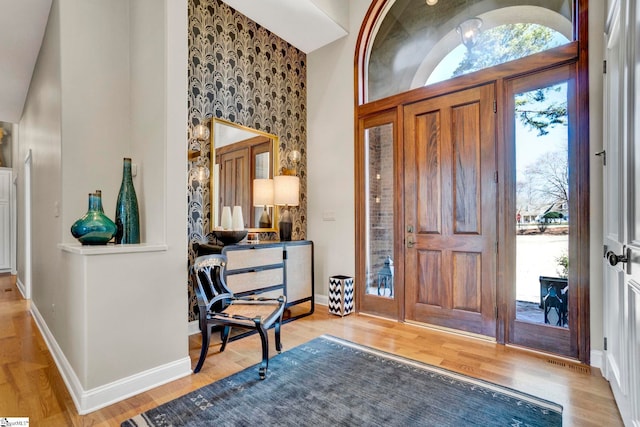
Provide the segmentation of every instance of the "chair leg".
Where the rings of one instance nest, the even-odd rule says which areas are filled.
[[[259,367],[259,376],[261,380],[265,380],[268,367],[268,335],[267,331],[264,327],[259,320],[255,320],[256,327],[261,339],[262,345],[262,359],[261,363]]]
[[[280,333],[281,327],[281,319],[280,319],[275,323],[274,327],[275,333],[275,343],[276,349],[279,353],[282,351],[281,338],[281,331]]]
[[[221,339],[222,343],[221,345],[220,352],[223,352],[225,349],[229,338],[231,327],[227,325],[226,324],[221,332]]]
[[[201,330],[202,344],[200,356],[197,364],[194,370],[194,373],[198,373],[200,371],[207,356],[210,340],[211,331],[211,327],[208,325]]]

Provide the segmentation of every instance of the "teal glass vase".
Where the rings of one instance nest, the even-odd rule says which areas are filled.
[[[109,242],[115,234],[117,229],[116,224],[104,214],[102,204],[101,193],[99,192],[89,194],[88,210],[86,214],[75,222],[71,227],[71,234],[84,245],[103,245]]]
[[[140,243],[139,220],[139,215],[138,204],[135,190],[132,179],[131,162],[131,158],[124,158],[123,167],[123,176],[121,185],[116,204],[116,221],[117,231],[115,237],[115,244],[135,244]]]

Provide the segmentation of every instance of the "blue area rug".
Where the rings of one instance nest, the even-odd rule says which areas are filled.
[[[562,409],[560,405],[503,387],[325,335],[276,356],[270,360],[267,379],[259,381],[256,367],[249,368],[125,421],[121,426],[424,426],[562,426]]]

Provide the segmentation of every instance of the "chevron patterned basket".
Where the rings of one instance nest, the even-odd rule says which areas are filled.
[[[329,303],[329,312],[337,315],[344,316],[354,311],[354,278],[347,276],[338,275],[329,277],[329,293],[328,297]]]

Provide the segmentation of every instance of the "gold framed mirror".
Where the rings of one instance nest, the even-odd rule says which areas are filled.
[[[268,194],[268,190],[262,189],[262,185],[269,185],[268,179],[272,180],[274,175],[279,166],[278,145],[278,136],[237,124],[218,118],[212,118],[210,126],[211,131],[210,176],[211,225],[212,229],[220,227],[223,207],[241,206],[245,227],[251,232],[277,232],[278,210],[268,200],[274,196]]]

